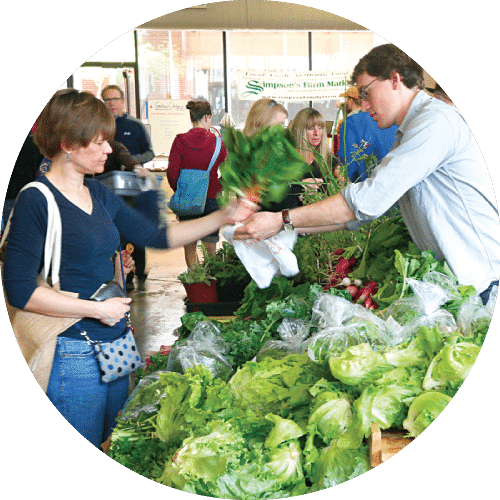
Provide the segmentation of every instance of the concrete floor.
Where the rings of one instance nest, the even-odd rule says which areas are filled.
[[[183,248],[162,252],[148,249],[146,253],[146,270],[148,277],[143,290],[139,290],[136,282],[136,288],[128,294],[133,300],[131,306],[131,318],[137,344],[139,350],[144,357],[152,351],[158,351],[161,345],[172,346],[176,338],[176,330],[181,324],[180,318],[186,312],[184,303],[185,293],[183,286],[177,279],[178,275],[186,270]]]
[[[160,251],[152,249],[146,249],[146,271],[148,275],[144,289],[139,290],[135,279],[136,288],[127,294],[133,299],[131,306],[131,318],[135,333],[137,346],[143,356],[156,351],[163,345],[172,346],[176,339],[176,330],[181,324],[180,318],[186,312],[184,303],[185,293],[183,286],[177,279],[178,275],[186,270],[183,248],[166,251]],[[164,196],[160,198],[160,213],[162,222],[169,224],[177,223],[175,215],[166,206],[166,200],[173,194],[164,176],[158,179],[160,186],[164,191]]]

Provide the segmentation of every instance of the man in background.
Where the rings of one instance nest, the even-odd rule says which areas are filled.
[[[116,124],[115,140],[123,144],[135,158],[138,164],[142,165],[153,160],[154,156],[151,140],[144,124],[136,118],[125,113],[124,93],[120,87],[116,85],[109,85],[102,90],[102,99],[115,118]]]
[[[118,85],[108,85],[102,91],[101,95],[104,102],[112,114],[115,118],[116,124],[115,140],[124,145],[128,151],[135,159],[138,166],[135,170],[139,176],[143,176],[147,173],[143,166],[144,164],[153,160],[154,156],[151,140],[145,126],[141,121],[125,112],[124,92]],[[139,288],[142,288],[146,279],[145,266],[145,249],[135,246],[133,254],[136,266],[135,273],[138,279],[139,284]],[[150,204],[156,206],[145,206],[145,203],[138,204],[136,199],[128,197],[125,201],[144,212],[148,216],[157,212],[157,200],[153,191]],[[133,281],[134,273],[130,273],[127,277],[127,290],[132,290],[134,287]]]

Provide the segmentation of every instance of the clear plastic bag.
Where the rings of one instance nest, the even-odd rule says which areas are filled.
[[[324,293],[320,293],[313,305],[312,311],[311,324],[317,327],[319,331],[328,328],[337,327],[343,325],[345,321],[357,315],[363,315],[365,311],[369,312],[360,305],[354,304],[350,301],[342,297]]]
[[[488,302],[484,306],[481,298],[477,292],[462,303],[457,315],[457,324],[461,331],[465,335],[471,335],[478,324],[484,322],[491,322],[498,293],[498,286],[494,286],[492,290]]]
[[[308,354],[310,359],[319,363],[324,363],[330,356],[339,355],[349,347],[363,343],[368,343],[373,349],[377,350],[392,344],[393,327],[392,322],[388,323],[369,310],[342,297],[321,293],[313,305],[311,324],[317,327],[317,332],[308,342]]]
[[[228,380],[232,374],[233,370],[230,364],[225,357],[226,347],[220,336],[220,332],[214,324],[208,321],[202,321],[197,323],[190,335],[186,340],[175,344],[170,351],[167,367],[167,371],[174,371],[183,374],[189,368],[193,366],[203,364],[210,370],[213,376]]]
[[[141,412],[149,413],[153,413],[157,410],[157,406],[165,395],[165,393],[160,382],[160,374],[166,372],[157,371],[142,378],[129,396],[120,415],[120,420],[125,421],[136,418]]]
[[[271,339],[263,345],[256,356],[257,363],[267,357],[275,359],[281,359],[290,354],[294,353],[299,354],[305,352],[307,348],[306,340],[309,335],[310,329],[310,323],[301,319],[292,319],[284,318],[277,330],[282,340]]]
[[[393,336],[394,345],[408,340],[417,332],[419,327],[431,327],[438,326],[442,333],[451,333],[459,329],[452,314],[441,307],[447,302],[461,297],[456,284],[449,276],[434,271],[426,274],[422,280],[408,279],[408,283],[414,293],[413,297],[404,297],[393,302],[385,311],[384,318],[387,322],[391,319],[394,321]]]
[[[457,281],[446,275],[442,273],[436,271],[432,271],[425,274],[422,279],[422,282],[436,285],[443,290],[445,299],[443,303],[453,300],[461,300],[461,295],[459,291]]]
[[[308,357],[313,361],[320,364],[325,364],[331,356],[338,356],[344,352],[347,348],[367,342],[365,336],[361,334],[357,325],[352,324],[348,326],[336,326],[329,328],[323,330],[309,339],[307,346]]]

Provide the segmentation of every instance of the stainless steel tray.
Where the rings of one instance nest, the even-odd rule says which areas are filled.
[[[141,193],[144,181],[140,178],[139,178],[135,172],[121,171],[112,171],[94,177],[106,186],[120,196],[136,196]]]

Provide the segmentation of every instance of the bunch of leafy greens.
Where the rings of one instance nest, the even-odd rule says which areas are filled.
[[[281,202],[290,189],[290,183],[300,181],[308,168],[307,164],[297,151],[295,140],[291,132],[280,125],[272,125],[261,129],[251,137],[247,137],[240,131],[230,128],[224,130],[224,143],[228,153],[226,160],[219,168],[221,179],[222,190],[219,194],[219,199],[222,204],[226,204],[230,196],[235,194],[247,198],[266,207],[272,202]]]
[[[462,342],[450,345],[445,345],[440,351],[432,360],[425,375],[422,386],[427,390],[438,390],[452,395],[458,390],[469,373],[479,353],[481,347],[475,344],[467,342]]]

